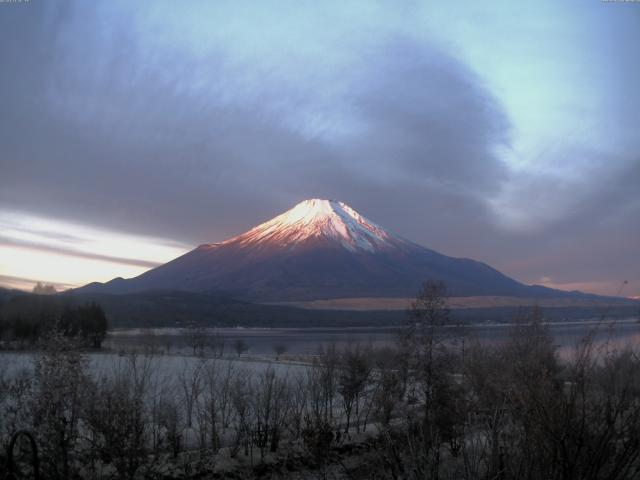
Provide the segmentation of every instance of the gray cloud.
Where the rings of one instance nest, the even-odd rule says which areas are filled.
[[[375,52],[372,64],[364,71],[362,82],[367,90],[357,98],[370,133],[356,140],[350,149],[352,155],[375,159],[380,163],[387,162],[396,170],[404,171],[405,177],[393,179],[406,181],[410,179],[425,186],[486,195],[489,190],[497,188],[506,176],[506,166],[497,159],[494,149],[509,145],[509,123],[501,107],[491,94],[483,88],[481,80],[463,64],[447,54],[431,46],[418,46],[408,38],[396,38]]]
[[[23,51],[13,59],[19,77],[49,79],[26,87],[17,83],[4,86],[3,100],[14,114],[6,117],[2,132],[4,172],[1,199],[4,204],[138,232],[178,236],[182,240],[198,243],[213,235],[219,239],[283,208],[295,199],[316,195],[350,199],[352,193],[347,182],[339,191],[331,186],[339,179],[365,183],[365,191],[377,189],[393,180],[397,192],[409,184],[444,195],[460,196],[460,188],[477,193],[497,184],[504,168],[490,150],[505,137],[503,113],[467,68],[440,51],[422,47],[410,39],[394,39],[376,49],[353,76],[356,109],[355,120],[363,125],[362,131],[338,145],[300,133],[272,114],[270,104],[224,105],[212,94],[190,95],[179,87],[198,66],[170,52],[157,51],[153,62],[142,59],[136,37],[116,27],[99,35],[90,35],[98,19],[84,17],[80,25],[72,12],[30,11],[28,34],[19,34]],[[64,31],[81,46],[65,44],[56,28]],[[288,91],[278,93],[298,108],[306,107],[299,98],[288,99]],[[55,27],[51,18],[69,17],[69,25]],[[223,71],[223,59],[214,55],[208,61]],[[273,97],[275,86],[266,85],[266,96]],[[52,45],[52,53],[41,52],[43,44]]]
[[[0,275],[0,288],[14,288],[22,290],[30,290],[34,284],[38,283],[41,280],[35,279],[16,276],[4,275]],[[41,282],[48,285],[52,285],[58,290],[64,290],[74,286],[61,283]]]
[[[39,251],[54,253],[72,257],[104,261],[114,263],[151,268],[159,266],[161,263],[131,258],[99,254],[68,248],[49,245],[45,243],[33,241],[21,240],[6,238],[0,235],[0,246],[13,246]]]

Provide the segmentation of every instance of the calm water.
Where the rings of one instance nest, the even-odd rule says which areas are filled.
[[[397,328],[389,328],[261,329],[228,328],[230,329],[209,329],[199,333],[210,343],[219,343],[223,341],[225,345],[225,353],[233,353],[233,343],[241,338],[248,346],[248,353],[255,355],[273,355],[275,346],[281,345],[285,347],[288,354],[314,355],[319,347],[334,344],[339,347],[354,343],[363,343],[378,347],[393,344],[397,337]],[[596,330],[596,343],[600,345],[607,343],[614,348],[635,347],[640,346],[640,323],[632,320],[613,323],[576,323],[550,324],[550,330],[562,355],[569,354],[581,340],[592,330]],[[190,349],[191,337],[183,331],[178,329],[130,330],[112,331],[105,345],[115,350],[122,348],[142,347],[154,345],[161,349],[168,349],[174,353],[187,353]],[[505,325],[476,325],[464,327],[463,331],[468,341],[475,339],[486,344],[496,344],[507,338],[512,327]]]

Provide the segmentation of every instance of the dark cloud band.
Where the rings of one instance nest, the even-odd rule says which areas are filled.
[[[150,268],[160,265],[160,263],[137,259],[99,254],[66,248],[47,245],[42,243],[8,238],[0,236],[0,247],[2,245],[29,249],[43,252],[54,253],[71,257],[102,261],[112,263]]]

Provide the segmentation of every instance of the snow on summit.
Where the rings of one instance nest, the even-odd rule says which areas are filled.
[[[239,236],[222,243],[225,244],[234,243],[246,246],[254,246],[262,244],[268,244],[280,246],[294,246],[301,242],[314,239],[336,241],[349,250],[360,250],[373,251],[391,248],[404,241],[367,219],[345,203],[333,200],[317,199],[310,199],[301,202],[289,210]]]

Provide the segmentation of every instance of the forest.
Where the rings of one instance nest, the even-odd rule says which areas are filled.
[[[101,306],[93,302],[82,304],[72,304],[65,299],[46,295],[23,295],[12,296],[0,305],[0,349],[32,349],[38,347],[44,340],[52,335],[59,335],[80,340],[78,346],[86,346],[96,349],[100,348],[109,327],[107,318]]]

